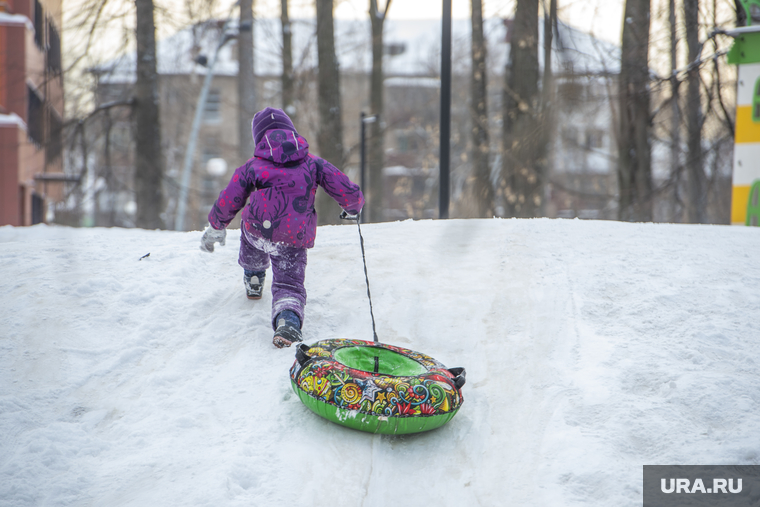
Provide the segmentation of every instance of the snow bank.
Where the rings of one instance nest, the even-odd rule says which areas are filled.
[[[464,365],[468,372],[464,407],[451,423],[432,433],[387,438],[351,431],[318,418],[298,401],[287,380],[294,351],[274,349],[268,324],[271,294],[256,303],[245,298],[237,255],[239,231],[229,231],[227,245],[208,255],[198,249],[200,233],[50,227],[0,228],[0,506],[61,506],[500,505],[640,505],[642,464],[760,464],[760,263],[760,230],[737,227],[636,224],[543,220],[450,220],[367,225],[363,227],[378,334],[382,341],[426,352],[451,367]],[[304,331],[307,341],[331,337],[373,338],[356,226],[321,227],[307,269],[308,304]]]

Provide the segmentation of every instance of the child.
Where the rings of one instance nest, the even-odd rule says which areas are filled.
[[[267,269],[271,262],[273,278],[272,326],[275,331],[273,342],[277,348],[289,347],[293,343],[302,341],[301,328],[303,323],[306,294],[304,284],[307,250],[313,247],[316,233],[317,217],[314,204],[318,184],[350,215],[357,215],[365,203],[359,186],[350,181],[347,176],[327,161],[309,153],[307,141],[298,134],[290,119],[282,110],[268,107],[254,115],[252,133],[255,144],[254,156],[235,171],[229,184],[220,194],[208,216],[210,224],[201,238],[201,249],[213,253],[215,241],[225,245],[226,227],[246,203],[246,199],[250,196],[250,204],[244,209],[242,217],[239,263],[244,268],[244,281],[248,299],[260,299]]]

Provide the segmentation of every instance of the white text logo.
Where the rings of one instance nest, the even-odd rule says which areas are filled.
[[[666,494],[675,493],[740,493],[742,490],[742,478],[736,479],[736,487],[733,478],[727,479],[717,478],[713,479],[712,487],[706,488],[702,479],[695,479],[693,485],[688,479],[682,478],[675,479],[671,478],[667,483],[668,479],[661,479],[661,491]]]

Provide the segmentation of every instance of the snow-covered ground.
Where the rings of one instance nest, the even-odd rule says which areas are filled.
[[[426,352],[451,367],[466,366],[465,404],[450,424],[430,433],[400,437],[377,436],[346,429],[313,415],[292,392],[288,376],[294,350],[273,348],[269,323],[271,295],[257,302],[245,299],[237,254],[239,231],[230,231],[226,245],[211,255],[198,250],[200,233],[50,227],[0,228],[0,506],[416,506],[425,505],[640,506],[642,464],[760,464],[760,228],[642,224],[544,219],[404,222],[363,226],[378,334],[382,341]],[[373,339],[356,225],[321,227],[307,269],[306,341],[335,337]]]

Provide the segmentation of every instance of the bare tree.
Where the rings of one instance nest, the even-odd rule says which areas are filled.
[[[136,10],[136,47],[137,66],[135,90],[135,103],[133,109],[135,125],[135,194],[137,207],[135,223],[137,227],[152,229],[165,227],[161,214],[164,210],[163,178],[164,174],[164,162],[161,141],[157,67],[153,0],[135,0]]]
[[[677,21],[676,0],[669,0],[670,55],[670,68],[671,72],[670,79],[671,105],[670,140],[670,157],[671,171],[676,177],[680,175],[681,169],[680,154],[681,156],[680,119],[679,90],[680,83],[677,72],[678,66],[677,56],[678,52]],[[675,191],[670,193],[669,199],[671,206],[675,204],[677,193],[677,184],[674,185]]]
[[[282,54],[283,67],[281,79],[282,97],[282,108],[294,119],[295,115],[294,100],[294,85],[293,66],[292,43],[292,26],[289,18],[288,7],[288,0],[281,0],[281,20],[282,42],[283,47]]]
[[[542,83],[542,109],[547,110],[553,99],[553,85],[552,52],[553,36],[557,23],[557,0],[549,0],[549,9],[547,10],[545,1],[543,4],[544,12],[544,65]]]
[[[550,143],[554,131],[555,117],[555,106],[554,102],[555,94],[554,78],[552,64],[553,49],[552,51],[553,36],[557,28],[557,0],[550,0],[548,9],[545,1],[543,2],[544,18],[544,38],[543,43],[544,65],[542,78],[541,103],[538,119],[537,155],[536,166],[538,174],[547,180],[549,172]]]
[[[368,173],[369,177],[368,200],[368,221],[380,222],[383,218],[383,199],[384,131],[381,120],[383,116],[383,62],[384,50],[383,35],[384,25],[392,0],[386,0],[384,9],[380,9],[377,0],[370,0],[369,15],[371,23],[372,43],[372,67],[370,81],[370,104],[371,114],[376,115],[377,120],[369,124]]]
[[[654,150],[658,143],[669,151],[669,175],[667,179],[653,178],[653,220],[662,220],[705,223],[729,223],[730,194],[734,122],[732,109],[727,106],[726,98],[735,91],[736,68],[728,64],[722,56],[727,50],[731,40],[717,30],[704,40],[700,40],[700,27],[705,25],[709,15],[712,28],[732,25],[735,20],[735,12],[722,1],[715,0],[704,2],[670,0],[661,12],[668,18],[659,24],[654,13],[653,27],[669,28],[669,37],[665,38],[652,30],[649,54],[655,55],[662,51],[669,53],[669,76],[660,78],[656,77],[658,59],[653,59],[650,70],[651,99],[653,103],[651,142]],[[670,93],[657,105],[656,97],[664,94],[666,88]],[[687,44],[680,48],[679,37]],[[664,119],[657,119],[664,112]]]
[[[524,217],[540,216],[542,210],[544,178],[537,165],[538,146],[537,141],[538,128],[537,115],[538,83],[539,70],[538,59],[538,0],[517,0],[510,44],[510,67],[505,74],[505,82],[503,105],[502,156],[502,173],[500,189],[505,195],[507,214],[511,216]]]
[[[693,223],[706,223],[707,181],[704,169],[702,134],[703,119],[700,88],[701,84],[700,75],[700,65],[696,63],[700,56],[701,50],[701,44],[699,40],[699,0],[684,0],[683,4],[689,65],[686,81],[687,104],[686,108],[687,138],[688,153],[686,158],[687,178],[687,200],[685,221]]]
[[[341,114],[340,77],[339,66],[335,50],[333,8],[333,0],[316,0],[317,33],[318,75],[318,96],[320,120],[319,130],[317,135],[320,155],[338,167],[342,167],[344,160],[343,131]],[[317,198],[317,208],[320,224],[336,223],[339,210],[330,197],[325,192],[319,192]]]
[[[239,157],[241,162],[253,156],[254,147],[251,131],[251,122],[256,110],[256,104],[253,51],[253,0],[240,0],[240,17],[238,39],[238,56],[239,66],[237,87],[239,103],[238,108]]]
[[[628,221],[652,221],[652,185],[650,135],[651,130],[648,57],[650,22],[650,0],[626,0],[622,37],[621,60],[621,70],[619,78],[619,124],[618,141],[619,155],[618,159],[619,199],[618,219]]]
[[[476,201],[476,208],[479,217],[490,218],[494,213],[494,191],[491,183],[489,157],[489,125],[487,107],[486,45],[483,28],[482,0],[471,0],[471,55],[470,116],[472,127],[471,135],[472,145],[471,155],[473,171],[473,196]]]

